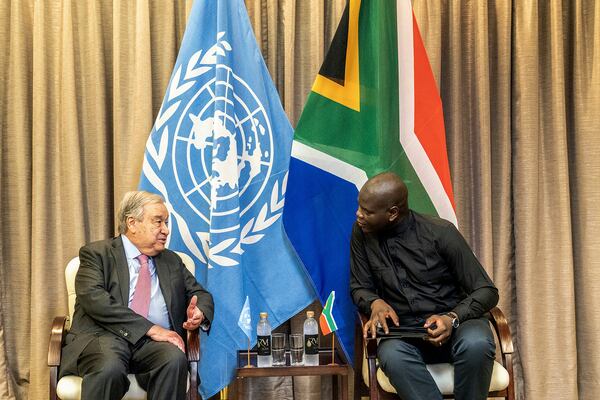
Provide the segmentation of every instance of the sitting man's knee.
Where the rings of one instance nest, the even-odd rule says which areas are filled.
[[[402,341],[394,341],[390,340],[388,341],[382,341],[378,347],[378,357],[381,367],[384,371],[388,371],[390,369],[401,369],[406,368],[411,365],[414,359],[418,357],[414,348],[410,345]]]
[[[115,357],[104,357],[98,361],[96,365],[95,372],[98,376],[102,376],[106,380],[127,380],[127,366],[119,359]]]
[[[168,351],[163,354],[164,360],[165,365],[169,365],[169,368],[178,369],[183,369],[187,370],[188,362],[186,354],[182,352],[179,348],[171,345]]]
[[[463,354],[469,356],[484,356],[490,358],[494,358],[495,356],[496,347],[494,341],[487,337],[483,336],[477,336],[475,337],[466,338],[457,344],[456,353],[459,354]]]

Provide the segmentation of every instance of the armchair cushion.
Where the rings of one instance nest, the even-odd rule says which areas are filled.
[[[452,364],[446,363],[430,364],[427,367],[440,391],[444,395],[452,394],[454,390],[454,368]],[[503,390],[507,388],[509,384],[509,375],[507,370],[499,363],[494,360],[491,383],[490,384],[490,392]],[[382,389],[387,392],[392,393],[397,393],[387,377],[380,368],[377,368],[377,379]],[[364,382],[369,388],[369,372],[366,358],[364,358],[362,372]]]
[[[81,392],[82,378],[78,376],[68,375],[60,379],[57,385],[57,395],[62,400],[79,400],[81,397]],[[128,391],[123,399],[132,400],[146,400],[147,396],[146,392],[140,387],[134,375],[129,373],[128,377],[131,383]]]
[[[81,393],[82,377],[70,375],[60,379],[57,385],[57,395],[62,400],[79,400],[81,397]],[[123,398],[123,400],[147,400],[147,393],[139,386],[134,374],[129,374],[128,377],[130,384],[129,390]],[[188,380],[188,390],[189,388],[189,378]]]

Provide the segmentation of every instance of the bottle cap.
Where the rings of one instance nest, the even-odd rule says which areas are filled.
[[[314,311],[307,311],[306,315],[307,315],[308,318],[313,318],[314,316]]]
[[[268,317],[268,313],[266,312],[260,312],[260,318],[266,318]]]

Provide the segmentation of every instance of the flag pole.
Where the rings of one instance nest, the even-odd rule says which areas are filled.
[[[330,365],[336,365],[335,360],[335,332],[336,331],[332,332],[332,360]]]
[[[247,340],[248,339],[247,356],[247,365],[243,368],[251,368],[254,366],[250,364],[250,339],[248,336]]]

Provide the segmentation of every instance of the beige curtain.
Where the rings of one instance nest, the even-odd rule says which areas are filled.
[[[595,175],[600,169],[600,6],[592,0],[445,1],[414,0],[414,9],[444,103],[450,162],[460,227],[501,290],[500,305],[510,319],[517,350],[518,390],[521,399],[600,399],[600,360],[593,351],[600,346],[600,320],[595,309],[599,303],[600,263],[595,253],[600,250],[600,192]],[[49,327],[53,316],[67,312],[62,269],[83,243],[113,235],[115,201],[138,184],[144,144],[162,100],[176,55],[192,0],[8,0],[0,8],[0,212],[1,216],[0,275],[0,399],[46,399],[48,374],[46,361]],[[296,122],[346,1],[342,0],[245,0],[258,41],[292,123]]]
[[[599,303],[600,263],[594,253],[600,249],[600,215],[595,206],[600,200],[597,178],[600,162],[600,9],[595,1],[507,1],[485,2],[414,0],[414,9],[442,95],[452,174],[461,229],[494,278],[501,294],[500,305],[509,316],[516,345],[519,377],[519,392],[523,398],[595,399],[600,397],[600,361],[593,349],[600,345],[597,334],[600,322],[595,306]]]

